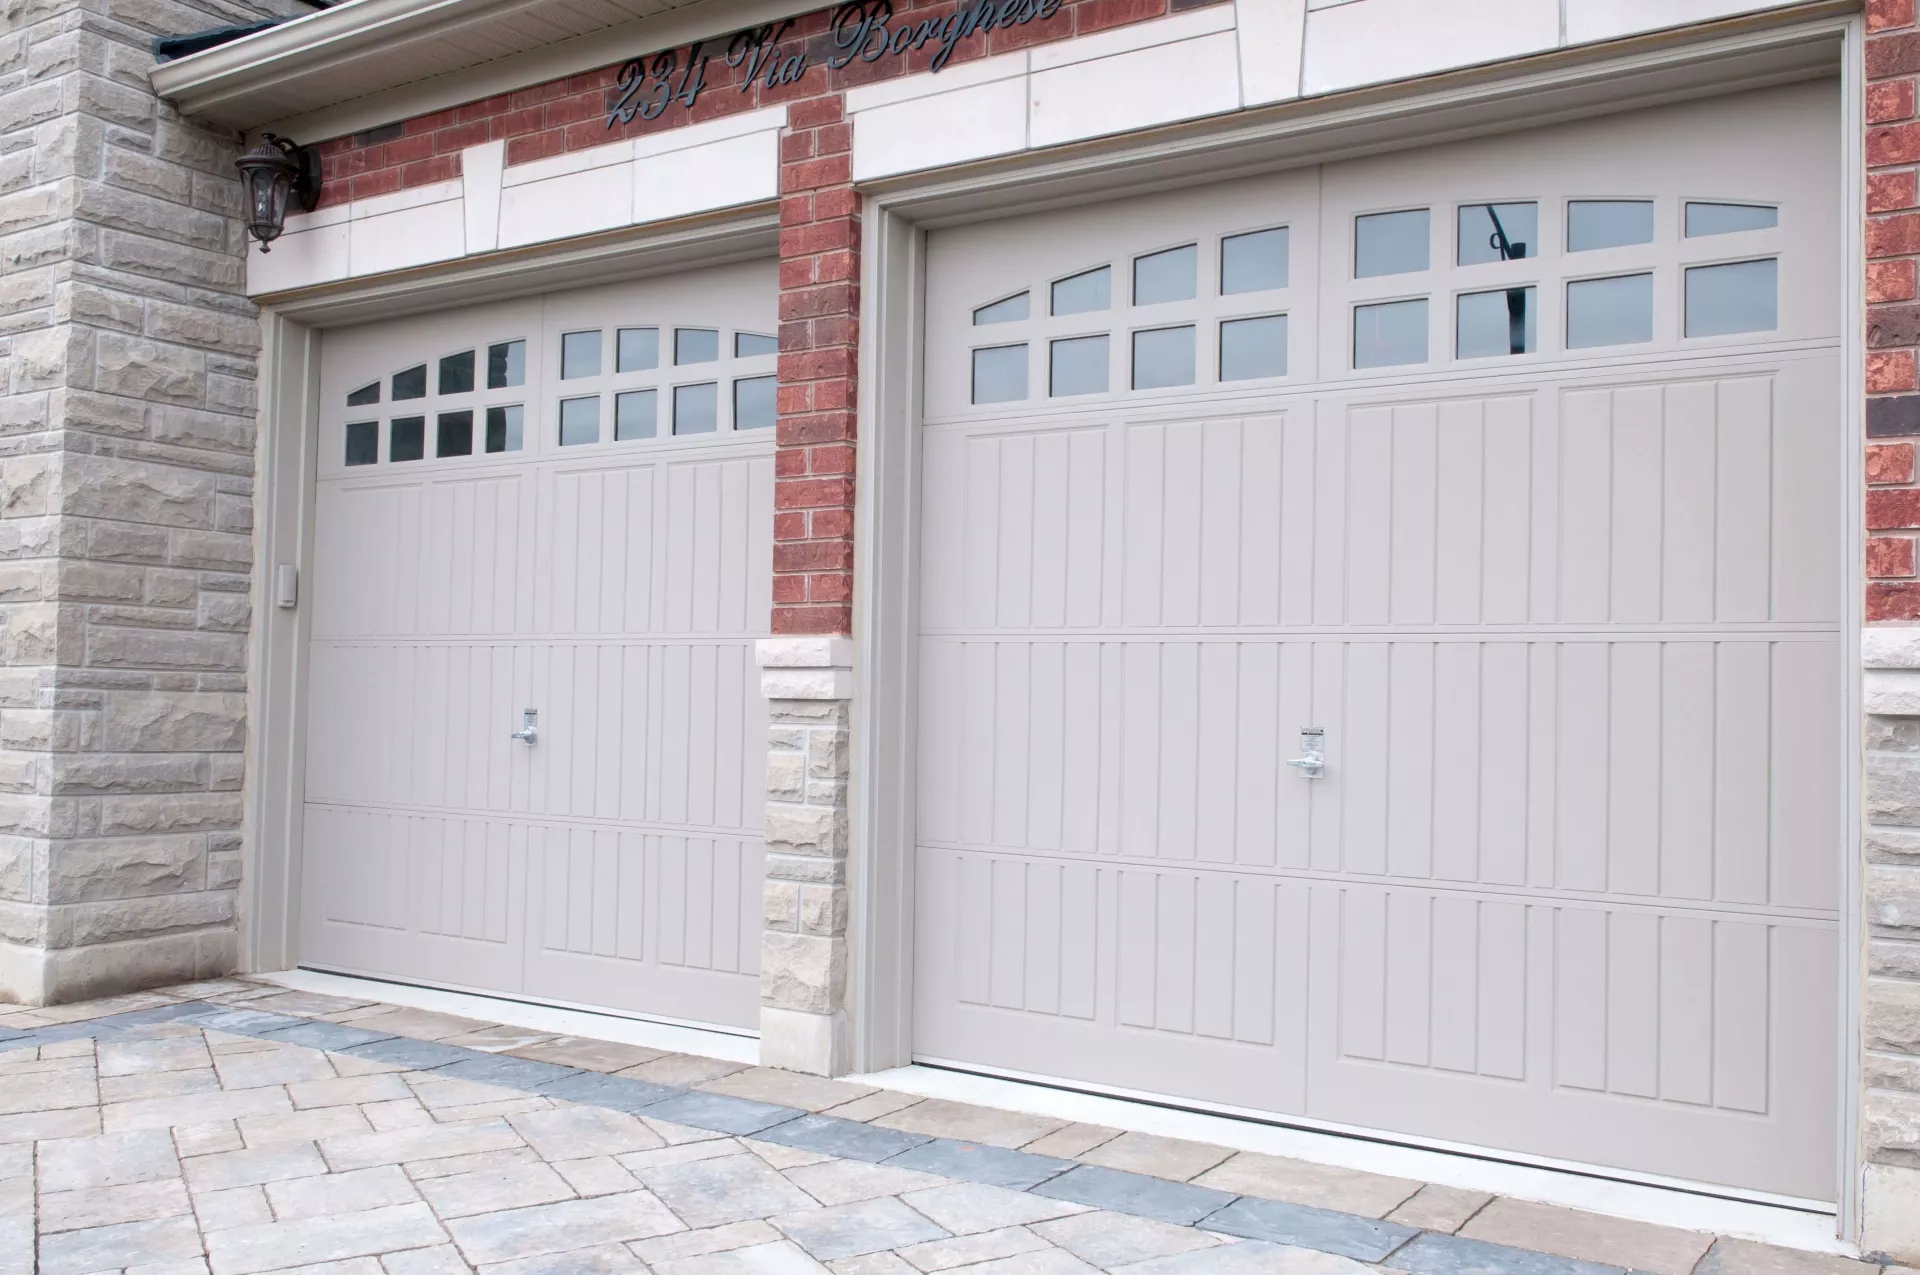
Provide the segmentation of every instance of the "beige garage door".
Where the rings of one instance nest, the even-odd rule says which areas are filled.
[[[918,747],[916,1053],[924,1058],[1807,1198],[1832,1199],[1836,1104],[1841,624],[1837,91],[1824,82],[937,233],[930,240]],[[1324,731],[1324,774],[1291,767],[1310,727]]]
[[[302,957],[307,965],[746,1027],[756,1024],[764,714],[751,652],[770,615],[775,274],[769,263],[518,301],[326,334],[311,613]]]

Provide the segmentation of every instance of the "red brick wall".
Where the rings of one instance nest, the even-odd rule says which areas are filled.
[[[461,148],[504,139],[508,165],[786,102],[789,128],[782,141],[780,188],[779,410],[777,422],[772,633],[843,634],[852,632],[854,468],[856,436],[859,293],[859,200],[851,181],[851,128],[844,114],[844,90],[858,84],[926,71],[936,47],[831,69],[830,8],[800,17],[779,44],[785,54],[806,50],[810,66],[799,82],[771,88],[725,63],[726,38],[709,45],[704,88],[691,109],[676,102],[657,117],[608,128],[605,120],[619,97],[617,65],[518,90],[321,144],[324,168],[323,206],[459,176]],[[1142,21],[1213,0],[1067,0],[1052,17],[963,39],[953,50],[950,64]],[[896,0],[894,25],[946,14],[954,4]]]
[[[1920,435],[1920,383],[1916,370],[1916,349],[1920,347],[1920,299],[1916,295],[1916,259],[1920,259],[1920,121],[1916,107],[1916,77],[1920,77],[1920,35],[1914,0],[1868,0],[1866,53],[1867,187],[1866,268],[1867,331],[1866,564],[1866,620],[1920,620],[1920,580],[1916,580],[1915,537],[1920,531],[1920,487],[1915,487],[1914,438]]]

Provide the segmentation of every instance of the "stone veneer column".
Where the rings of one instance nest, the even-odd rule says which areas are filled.
[[[259,19],[269,6],[194,0],[8,0],[0,43],[0,471],[0,1000],[42,1003],[227,972],[237,964],[236,896],[240,865],[256,364],[260,325],[246,296],[235,135],[192,126],[150,92],[151,37]]]
[[[851,131],[839,93],[791,103],[781,153],[779,418],[776,450],[772,638],[758,645],[770,717],[767,774],[765,914],[761,977],[762,1063],[826,1076],[844,1073],[852,1062],[846,1000],[848,969],[848,736],[852,691],[851,648],[853,534],[859,304],[859,200],[851,185]]]
[[[1865,921],[1868,933],[1863,994],[1862,1252],[1883,1252],[1909,1263],[1920,1261],[1920,628],[1869,628],[1864,637],[1866,736]]]
[[[851,694],[851,640],[843,637],[770,638],[757,644],[764,693],[769,702],[769,749],[767,766],[765,924],[762,946],[761,1063],[824,1075],[842,1074],[850,1065],[850,1030],[845,1004],[847,975],[848,723]]]

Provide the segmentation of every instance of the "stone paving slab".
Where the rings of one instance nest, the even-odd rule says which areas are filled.
[[[1422,1275],[1884,1275],[1880,1266],[1216,1147],[897,1094],[786,1073],[235,981],[0,1018],[0,1275],[267,1275],[786,1275],[1339,1275],[1370,1270]]]

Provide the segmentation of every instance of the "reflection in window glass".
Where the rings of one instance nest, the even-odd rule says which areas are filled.
[[[487,387],[491,389],[512,387],[522,385],[525,379],[525,340],[518,340],[489,346],[488,354]]]
[[[439,361],[438,380],[438,393],[444,395],[471,392],[475,385],[475,352],[471,350],[444,357]]]
[[[1110,268],[1105,266],[1054,282],[1051,288],[1051,313],[1056,316],[1097,311],[1108,309],[1110,304]]]
[[[1430,224],[1429,209],[1418,210],[1360,216],[1355,219],[1355,244],[1354,277],[1365,278],[1428,270],[1430,259]]]
[[[616,371],[622,373],[655,369],[659,361],[659,347],[658,330],[654,328],[625,328],[618,330],[616,344]]]
[[[1535,352],[1537,337],[1537,288],[1526,287],[1462,295],[1456,302],[1456,356],[1464,359]]]
[[[601,355],[602,333],[597,331],[565,333],[562,339],[562,358],[561,379],[571,379],[596,376],[601,373]]]
[[[378,459],[378,422],[356,422],[346,424],[344,463],[349,466],[375,464]]]
[[[1775,330],[1778,326],[1778,260],[1767,259],[1691,268],[1685,271],[1685,336],[1698,337]]]
[[[674,388],[674,405],[673,434],[678,435],[713,432],[717,429],[718,383],[709,383],[679,386]]]
[[[1109,337],[1103,335],[1057,340],[1051,342],[1050,394],[1055,397],[1104,392],[1109,389]]]
[[[561,446],[591,444],[599,441],[599,397],[594,396],[562,400],[560,407],[560,421],[559,442]]]
[[[1772,228],[1778,226],[1778,208],[1769,206],[1701,202],[1687,202],[1685,210],[1685,233],[1689,238]]]
[[[652,389],[617,394],[614,438],[618,441],[655,437],[657,430],[657,391]]]
[[[364,386],[349,393],[346,401],[348,406],[358,406],[376,404],[380,401],[380,384],[376,382],[369,385]]]
[[[1134,332],[1132,340],[1132,388],[1147,389],[1194,384],[1195,378],[1195,328],[1191,325]]]
[[[1137,306],[1192,299],[1196,296],[1197,278],[1197,245],[1188,245],[1136,258],[1134,262],[1133,304]]]
[[[1587,200],[1570,202],[1568,207],[1567,248],[1570,253],[1653,242],[1653,202],[1645,200]]]
[[[716,361],[719,356],[719,333],[714,329],[675,329],[674,340],[674,361],[676,365],[685,365]]]
[[[436,457],[463,456],[473,454],[473,412],[468,410],[438,414],[437,423]]]
[[[985,404],[1022,400],[1028,396],[1028,346],[1023,344],[973,350],[972,355],[972,403]]]
[[[1628,276],[1571,282],[1567,287],[1566,344],[1569,349],[1648,342],[1652,339],[1653,278],[1650,272]]]
[[[778,354],[778,340],[774,337],[761,334],[740,332],[734,335],[734,357],[739,358],[748,358]]]
[[[1354,368],[1360,369],[1424,363],[1428,356],[1428,300],[1419,299],[1356,307],[1354,317]]]
[[[397,402],[425,397],[427,392],[427,369],[425,363],[395,374],[392,378],[391,398]]]
[[[1457,263],[1462,266],[1539,256],[1538,205],[1533,202],[1463,205],[1457,211]],[[1507,241],[1507,252],[1503,255],[1499,244],[1502,233]]]
[[[491,406],[486,411],[486,427],[485,450],[489,453],[520,451],[523,445],[523,405]]]
[[[394,462],[418,460],[424,456],[425,416],[394,418],[389,425],[389,460]]]
[[[979,326],[1026,320],[1030,317],[1030,293],[1024,292],[1012,297],[975,309],[973,313],[973,324]]]
[[[776,423],[776,378],[771,376],[738,379],[733,383],[734,395],[734,430],[771,428]]]
[[[1289,229],[1282,227],[1226,237],[1221,241],[1221,293],[1226,295],[1288,287],[1289,277]]]
[[[1220,324],[1220,379],[1224,381],[1281,376],[1287,372],[1287,316],[1278,315],[1225,321]]]

